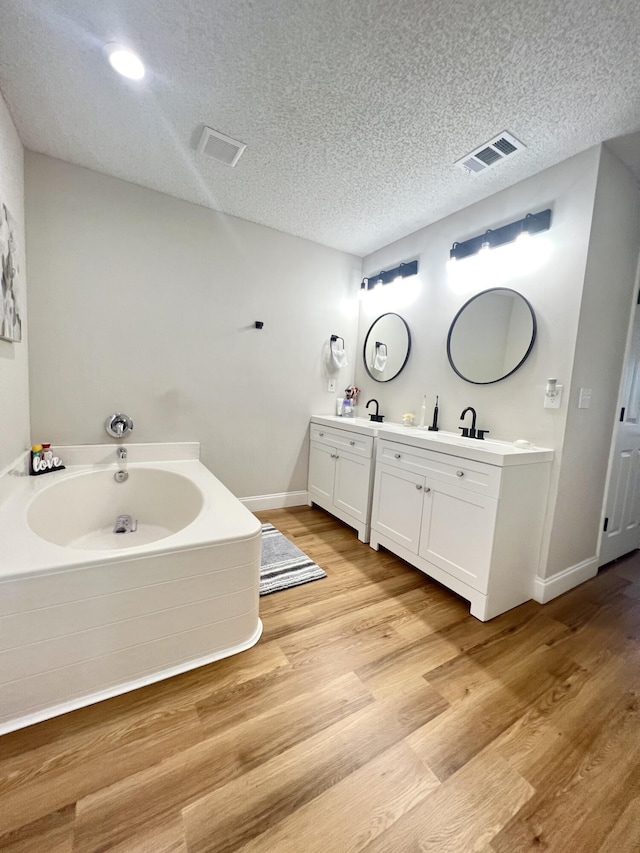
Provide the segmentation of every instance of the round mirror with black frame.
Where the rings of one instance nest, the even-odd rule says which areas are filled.
[[[396,313],[388,312],[378,317],[371,325],[368,331],[364,342],[363,355],[364,365],[368,375],[376,382],[387,382],[397,377],[404,368],[408,360],[411,349],[411,336],[409,328],[405,320]]]
[[[536,338],[537,326],[534,310],[526,298],[516,291],[508,288],[491,288],[475,295],[462,306],[453,319],[447,337],[447,353],[450,364],[456,374],[466,381],[475,384],[492,384],[508,377],[521,367],[531,352]]]

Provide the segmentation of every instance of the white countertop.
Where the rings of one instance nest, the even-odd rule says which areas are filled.
[[[531,445],[526,448],[516,447],[514,443],[486,439],[482,440],[464,438],[457,434],[441,430],[436,432],[391,422],[373,422],[366,418],[355,418],[332,415],[314,415],[311,419],[312,423],[349,430],[358,433],[434,451],[496,465],[501,467],[546,462],[553,460],[554,453],[552,449]]]
[[[355,417],[345,417],[333,415],[315,415],[311,417],[311,422],[320,425],[345,429],[354,432],[365,435],[376,436],[380,428],[388,425],[377,422],[370,421],[369,418]],[[400,425],[396,424],[392,426],[397,426],[406,429]]]

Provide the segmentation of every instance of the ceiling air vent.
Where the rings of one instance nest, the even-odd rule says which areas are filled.
[[[510,134],[505,131],[454,164],[461,167],[468,173],[477,174],[501,162],[508,157],[526,146]]]
[[[197,149],[198,152],[226,165],[234,167],[247,146],[246,145],[226,135],[205,126],[202,133]]]

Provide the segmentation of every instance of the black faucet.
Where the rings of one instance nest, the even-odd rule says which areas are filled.
[[[462,437],[467,437],[482,440],[484,440],[484,437],[490,430],[484,430],[476,429],[476,410],[472,407],[467,407],[461,412],[460,420],[462,421],[467,413],[468,412],[472,412],[472,420],[471,427],[459,427],[462,432]]]
[[[376,399],[372,399],[367,402],[366,407],[368,410],[370,403],[375,403],[376,407],[375,414],[370,414],[370,420],[376,422],[383,422],[384,416],[379,414],[379,404]]]
[[[471,428],[465,427],[459,427],[462,431],[462,436],[465,437],[475,438],[476,434],[476,417],[477,417],[475,409],[471,407],[467,407],[461,412],[460,420],[463,421],[468,411],[472,413],[472,421]]]

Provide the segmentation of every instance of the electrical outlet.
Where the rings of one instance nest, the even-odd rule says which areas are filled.
[[[561,404],[562,390],[563,386],[559,385],[556,385],[556,389],[553,396],[549,396],[545,393],[544,403],[544,407],[550,409],[559,409]]]
[[[328,392],[335,392],[336,388],[336,380],[331,378],[328,382]]]

